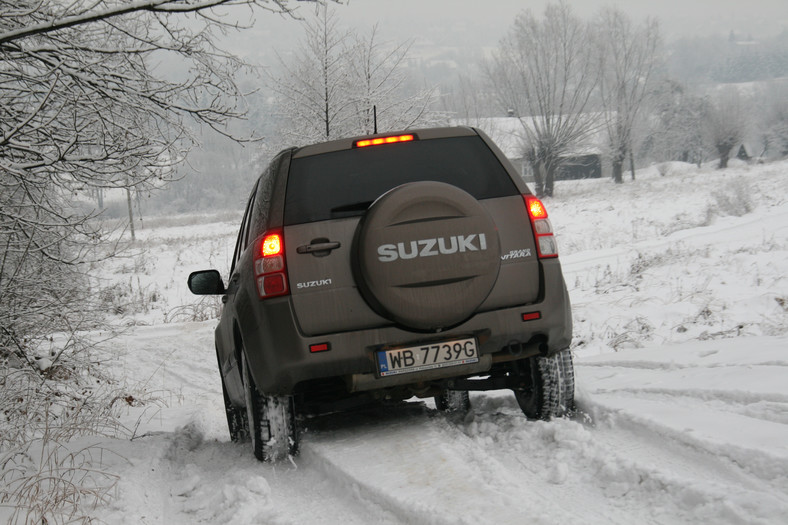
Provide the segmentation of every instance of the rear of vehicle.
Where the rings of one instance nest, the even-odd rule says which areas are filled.
[[[467,409],[467,390],[513,389],[527,415],[537,418],[562,414],[572,405],[571,362],[567,349],[571,339],[571,314],[551,225],[541,202],[534,198],[505,157],[483,133],[470,128],[441,128],[320,144],[286,152],[270,175],[270,194],[261,219],[247,222],[259,225],[259,235],[237,265],[254,271],[240,277],[232,338],[217,335],[217,346],[242,343],[251,378],[260,392],[291,399],[293,410],[316,413],[352,405],[355,401],[435,397],[439,409]],[[237,355],[237,350],[220,349],[219,354]]]

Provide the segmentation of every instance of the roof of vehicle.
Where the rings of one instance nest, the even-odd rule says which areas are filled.
[[[352,149],[357,141],[371,138],[393,136],[405,134],[414,134],[419,139],[428,139],[478,135],[476,131],[469,127],[440,127],[438,128],[429,128],[388,132],[371,135],[340,139],[306,146],[296,149],[293,154],[293,158],[298,158],[331,152]]]

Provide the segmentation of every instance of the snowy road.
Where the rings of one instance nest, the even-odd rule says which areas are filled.
[[[299,457],[275,466],[255,462],[249,446],[229,443],[212,343],[215,321],[161,324],[161,311],[175,311],[195,299],[182,296],[184,275],[232,252],[233,225],[216,225],[208,236],[203,227],[141,231],[150,254],[136,275],[140,296],[154,290],[160,301],[136,319],[151,326],[135,326],[106,349],[102,361],[136,398],[121,417],[134,439],[83,439],[79,443],[101,447],[103,468],[119,476],[114,499],[93,514],[106,523],[131,524],[447,524],[500,525],[534,523],[566,524],[647,523],[784,524],[788,513],[788,219],[786,163],[718,172],[674,171],[670,178],[647,172],[634,184],[615,186],[601,180],[560,187],[563,196],[547,206],[558,229],[575,322],[575,357],[579,414],[571,420],[528,422],[509,392],[471,394],[472,411],[462,420],[437,412],[431,402],[413,402],[383,410],[308,420]],[[739,218],[714,204],[714,191],[734,192],[746,182],[756,207]],[[599,208],[599,184],[610,202]],[[117,269],[117,280],[128,280],[126,271]]]
[[[119,455],[112,468],[121,473],[117,500],[100,515],[109,523],[431,523],[437,524],[604,523],[777,523],[788,514],[788,396],[786,339],[764,337],[702,342],[629,351],[581,359],[577,363],[580,413],[574,420],[526,422],[510,393],[474,394],[472,414],[458,421],[435,411],[429,403],[411,403],[381,411],[328,417],[308,422],[301,454],[291,462],[275,466],[256,463],[247,446],[229,443],[224,424],[219,386],[209,342],[213,322],[202,323],[139,328],[124,337],[135,344],[133,360],[125,360],[125,346],[118,347],[116,368],[147,375],[154,396],[165,394],[157,386],[178,383],[182,389],[161,399],[161,408],[129,409],[125,423],[137,426],[137,439],[103,444]]]

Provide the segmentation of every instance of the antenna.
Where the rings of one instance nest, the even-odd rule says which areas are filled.
[[[377,114],[376,105],[373,105],[373,112],[374,130],[374,134],[377,134],[378,132],[377,119]]]

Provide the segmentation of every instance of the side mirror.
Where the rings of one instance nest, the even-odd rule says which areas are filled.
[[[226,291],[220,273],[216,270],[204,270],[191,273],[188,278],[188,286],[191,292],[196,295],[223,295]]]

